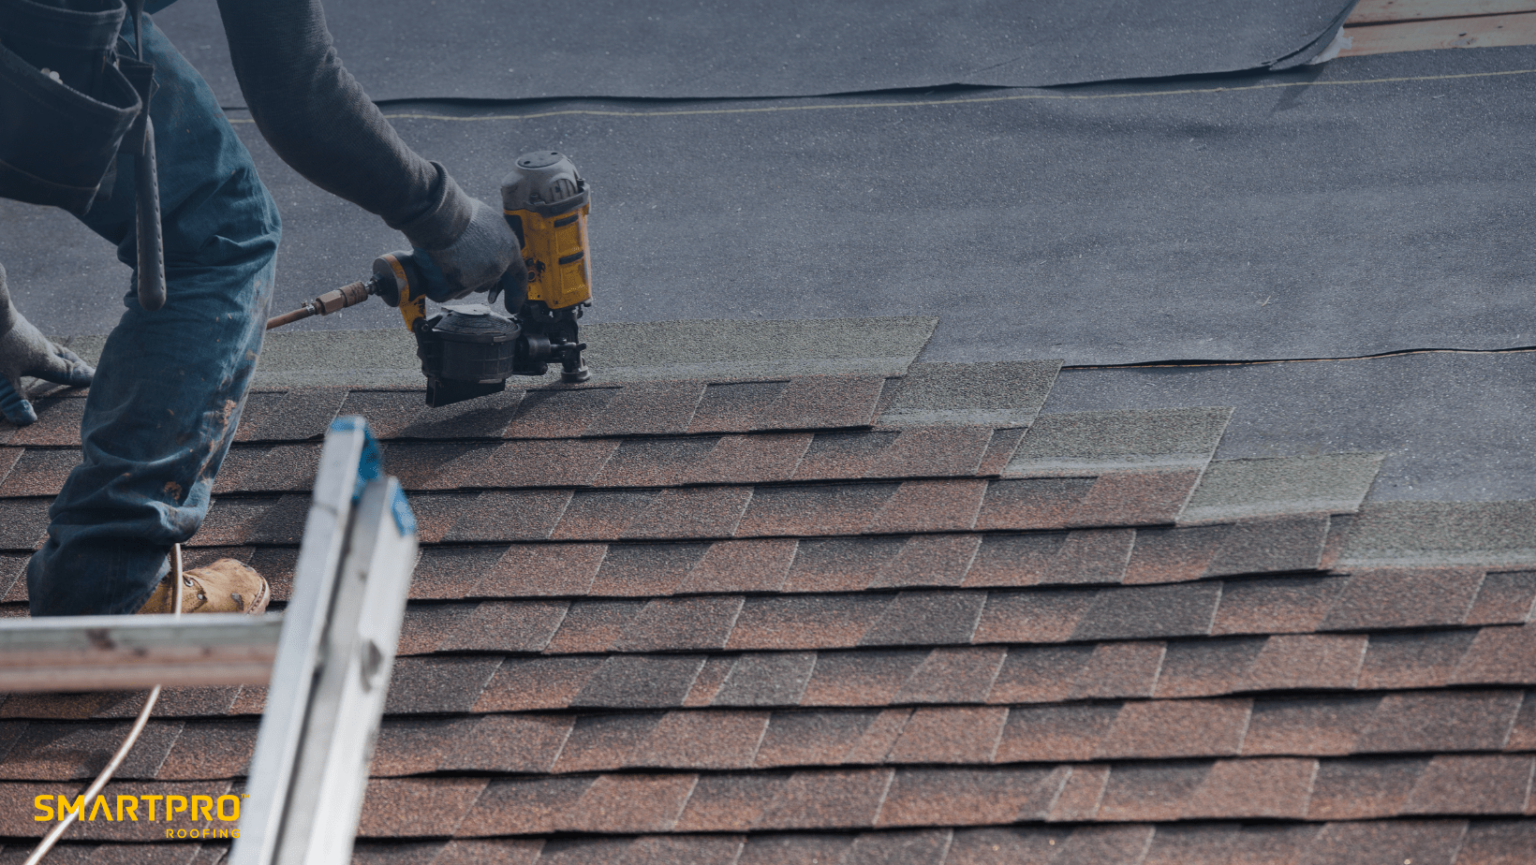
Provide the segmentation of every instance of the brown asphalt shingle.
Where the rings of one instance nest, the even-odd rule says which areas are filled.
[[[1213,501],[1246,503],[1242,466],[1223,466],[1200,494],[1201,524],[1178,523],[1231,412],[1223,408],[1043,416],[1034,431],[999,419],[1033,417],[1044,391],[1031,384],[1028,405],[903,407],[899,380],[856,375],[755,382],[680,381],[518,390],[436,411],[420,406],[420,392],[307,389],[253,394],[191,561],[232,554],[259,567],[286,600],[322,432],[336,413],[364,413],[384,443],[386,468],[402,480],[421,525],[422,544],[363,815],[358,863],[751,863],[1354,864],[1361,849],[1390,862],[1501,865],[1530,861],[1536,805],[1536,571],[1508,560],[1370,569],[1338,566],[1357,519],[1270,495],[1262,515],[1214,519]],[[77,783],[106,759],[142,694],[12,695],[0,700],[0,798],[3,836],[36,837],[28,804],[43,783]],[[244,777],[265,695],[261,687],[171,690],[117,786],[201,785],[221,791]],[[78,458],[79,398],[41,400],[42,421],[21,431],[0,426],[0,603],[24,601],[24,559],[43,536],[48,501]],[[55,856],[148,863],[131,830],[96,825]],[[178,861],[216,863],[228,841],[178,847]],[[993,402],[1006,392],[1007,364],[987,368]]]

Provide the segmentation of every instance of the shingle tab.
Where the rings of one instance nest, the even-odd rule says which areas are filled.
[[[736,531],[740,537],[797,535],[814,536],[858,533],[873,520],[884,504],[896,493],[897,485],[890,483],[765,487],[756,489]]]
[[[723,538],[733,535],[753,493],[752,487],[695,487],[691,488],[661,490],[650,503],[648,507],[624,528],[624,537],[655,539]]]
[[[1499,683],[1508,684],[1536,684],[1536,622],[1518,627],[1488,627],[1482,629],[1460,660],[1449,680],[1451,684]]]
[[[755,419],[754,430],[808,429],[864,426],[869,424],[884,383],[884,376],[858,375],[840,376],[809,376],[793,378],[769,407]]]
[[[1066,522],[1066,527],[1141,526],[1172,524],[1199,478],[1198,469],[1180,470],[1165,470],[1118,471],[1101,474]]]
[[[1006,650],[1001,647],[936,648],[906,682],[895,700],[901,703],[980,703],[986,700],[1005,657]]]
[[[660,723],[663,716],[660,712],[631,712],[620,714],[584,715],[576,719],[552,771],[562,774],[611,770],[624,768],[643,756],[640,749]]]
[[[974,525],[987,485],[985,480],[956,480],[904,481],[890,498],[886,500],[878,513],[866,527],[868,532],[922,532],[967,531]]]
[[[1079,762],[1091,760],[1120,712],[1119,703],[1051,706],[1027,706],[1011,708],[994,757],[997,763],[1064,761]]]
[[[1306,815],[1314,776],[1317,770],[1317,761],[1308,759],[1271,759],[1267,760],[1218,760],[1184,810],[1183,816],[1188,819],[1233,817],[1281,819],[1303,819]]]
[[[891,402],[883,411],[878,422],[887,425],[944,424],[1025,425],[1034,419],[1054,383],[1061,365],[1060,360],[960,363],[914,363],[898,384]]]
[[[1521,693],[1517,691],[1445,692],[1392,693],[1383,697],[1370,726],[1362,732],[1355,751],[1362,753],[1382,752],[1488,751],[1502,749],[1508,737],[1521,703]]]
[[[699,656],[638,656],[611,656],[605,660],[570,704],[576,707],[621,708],[663,708],[681,705],[705,660]]]
[[[876,651],[863,650],[854,652],[819,652],[811,678],[801,699],[801,706],[883,706],[891,703],[902,686],[927,658],[928,653],[923,651]]]
[[[777,592],[783,587],[798,549],[798,541],[791,539],[720,541],[710,545],[702,558],[691,568],[683,582],[675,590],[682,593],[705,592]]]
[[[977,530],[1036,529],[1064,528],[1071,522],[1073,515],[1095,483],[1094,479],[1080,477],[1038,478],[991,481],[976,523]]]
[[[879,713],[871,710],[805,711],[775,711],[771,716],[754,764],[758,768],[822,765],[835,766],[843,764],[850,752],[866,733]]]
[[[714,438],[694,436],[681,438],[629,439],[616,442],[617,446],[591,482],[600,487],[647,487],[676,485],[684,482],[693,472],[696,465],[704,460],[714,448],[718,440]]]
[[[621,636],[612,646],[613,651],[632,652],[719,649],[724,647],[745,599],[738,595],[652,599],[625,627]]]
[[[1403,820],[1387,822],[1333,823],[1323,828],[1312,847],[1308,865],[1358,865],[1360,851],[1369,850],[1382,863],[1398,863],[1407,860],[1417,865],[1451,865],[1466,828],[1466,822],[1452,820],[1418,821]]]
[[[1127,639],[1204,635],[1210,633],[1222,587],[1218,584],[1187,584],[1174,586],[1132,587],[1101,591],[1092,605],[1083,615],[1072,635],[1074,640]]]
[[[1111,698],[1143,698],[1152,696],[1165,652],[1165,645],[1160,642],[1132,642],[1128,643],[1102,643],[1095,647],[1082,669],[1072,681],[1066,699]]]
[[[865,632],[860,641],[860,645],[879,646],[964,644],[970,642],[987,597],[985,592],[967,591],[902,591],[886,608],[882,616]]]
[[[1418,779],[1428,766],[1429,758],[1416,756],[1366,760],[1337,760],[1321,761],[1313,786],[1313,792],[1307,815],[1310,820],[1356,820],[1395,816],[1400,812]]]
[[[548,538],[572,503],[571,492],[564,490],[514,492],[494,491],[483,492],[461,511],[461,515],[444,537],[447,541],[504,541],[537,540]]]
[[[992,430],[986,427],[911,427],[903,430],[891,445],[880,452],[865,476],[872,478],[952,477],[976,474],[992,436]]]
[[[588,593],[609,548],[602,544],[574,544],[552,545],[516,543],[509,545],[488,567],[478,561],[470,573],[482,575],[473,585],[472,594],[483,597],[578,596]],[[422,578],[419,564],[415,580]]]
[[[906,724],[887,757],[890,762],[901,764],[939,763],[944,764],[984,764],[992,762],[1009,710],[1003,707],[934,707],[916,709]]]
[[[1320,628],[1330,630],[1377,629],[1459,624],[1464,621],[1483,579],[1483,572],[1475,569],[1416,569],[1412,570],[1365,570],[1356,572]]]
[[[796,554],[783,590],[790,592],[858,591],[870,585],[887,565],[897,559],[907,539],[887,537],[862,537],[856,538],[810,539],[799,541]]]
[[[1479,755],[1443,755],[1436,755],[1418,780],[1403,809],[1404,814],[1440,815],[1455,814],[1480,815],[1521,815],[1525,811],[1536,759],[1529,756]]]
[[[1352,523],[1339,558],[1339,566],[1363,568],[1489,566],[1518,566],[1536,563],[1536,501],[1451,503],[1431,502],[1385,502],[1364,504]]]
[[[1223,700],[1131,701],[1122,706],[1111,728],[1099,742],[1094,757],[1112,759],[1158,759],[1236,755],[1240,752],[1244,735],[1247,729],[1252,701],[1243,699]]]
[[[486,467],[497,445],[487,442],[393,442],[384,448],[384,468],[387,473],[396,476],[405,490],[451,490],[460,488],[493,486]],[[274,447],[261,463],[251,469],[242,483],[242,490],[307,490],[312,488],[320,454],[319,445],[291,445]],[[295,474],[290,466],[304,469],[303,474]]]
[[[860,644],[866,633],[882,616],[891,601],[890,596],[830,595],[798,597],[749,597],[739,615],[727,646],[731,649],[766,649],[783,650],[851,647]]]
[[[622,443],[619,439],[571,440],[545,440],[532,439],[504,442],[474,467],[479,476],[472,485],[490,487],[559,487],[582,486],[590,484],[604,472],[609,460]],[[392,445],[390,453],[401,445]]]
[[[1258,516],[1357,511],[1379,470],[1384,454],[1330,454],[1321,456],[1260,459],[1216,460],[1208,465],[1191,499],[1179,516],[1180,522],[1227,521]]]
[[[757,484],[788,480],[796,476],[796,471],[812,440],[810,433],[788,433],[783,434],[726,435],[721,437],[702,460],[693,464],[686,476],[691,483],[718,483]]]
[[[963,584],[981,541],[981,535],[915,535],[907,538],[897,556],[883,565],[868,586],[873,589],[911,587],[953,587]]]
[[[988,703],[1046,703],[1066,700],[1079,676],[1087,666],[1095,651],[1094,646],[1068,646],[1047,648],[1011,647],[987,697]]]
[[[666,714],[652,731],[649,737],[634,755],[632,762],[637,766],[661,768],[721,770],[750,768],[770,720],[767,712],[691,711],[674,711]]]
[[[816,654],[807,652],[746,654],[739,657],[731,667],[730,672],[711,703],[718,706],[793,706],[798,704],[808,682],[816,660]]]
[[[1533,607],[1536,603],[1536,571],[1516,571],[1512,572],[1490,572],[1484,578],[1472,607],[1465,620],[1466,624],[1478,625],[1491,624],[1523,624],[1531,618]]]
[[[1255,701],[1243,747],[1244,756],[1286,755],[1339,756],[1354,753],[1360,735],[1373,720],[1381,700],[1378,695],[1288,698],[1268,698]]]
[[[81,462],[80,451],[30,448],[0,448],[0,498],[10,498],[57,495],[70,471]]]
[[[893,771],[889,769],[862,769],[858,770],[807,770],[795,772],[777,793],[752,826],[756,829],[807,829],[864,828],[872,825],[891,783]]]
[[[777,399],[786,386],[787,381],[768,381],[766,382],[712,383],[708,385],[696,408],[688,431],[694,433],[723,432],[747,432],[754,428],[758,420]]]
[[[587,591],[593,596],[623,597],[648,597],[669,595],[678,589],[705,555],[709,547],[701,543],[682,544],[613,544],[608,546],[601,565]]]
[[[616,388],[540,389],[528,392],[517,406],[515,415],[502,434],[504,438],[568,438],[582,435],[620,391]]]
[[[899,432],[861,430],[857,431],[823,431],[815,433],[796,469],[795,480],[859,479],[864,477],[875,465],[881,454],[895,442]]]
[[[705,390],[704,382],[696,380],[636,382],[626,384],[588,425],[583,434],[590,436],[622,434],[635,435],[681,433],[688,430],[696,407]]]
[[[1162,468],[1203,468],[1211,458],[1231,416],[1232,408],[1192,408],[1134,411],[1078,412],[1041,415],[1035,419],[1004,474],[1029,477],[1086,475],[1125,469],[1142,470]]]

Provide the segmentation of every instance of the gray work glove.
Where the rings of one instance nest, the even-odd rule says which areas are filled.
[[[527,274],[518,238],[501,212],[478,200],[473,200],[471,218],[464,230],[445,247],[437,249],[414,248],[416,260],[426,281],[426,295],[438,303],[462,298],[472,293],[490,291],[492,302],[503,288],[513,294],[520,293],[526,284]]]
[[[15,309],[6,286],[4,267],[0,267],[0,411],[8,421],[19,426],[35,423],[37,416],[30,402],[25,399],[21,384],[21,376],[31,376],[55,383],[73,386],[89,386],[95,370],[70,351],[52,343]]]

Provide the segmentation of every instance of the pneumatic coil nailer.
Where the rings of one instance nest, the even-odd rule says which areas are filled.
[[[591,194],[571,161],[555,151],[542,151],[522,155],[500,185],[504,214],[518,240],[529,276],[523,293],[504,292],[501,299],[506,315],[483,304],[449,305],[428,317],[421,273],[412,252],[392,252],[375,259],[371,278],[316,297],[296,311],[268,320],[267,330],[315,315],[327,315],[377,295],[400,310],[406,326],[413,334],[427,383],[426,403],[434,408],[504,390],[511,375],[543,376],[554,362],[560,365],[562,382],[583,382],[590,376],[580,354],[587,346],[579,341],[577,322],[592,296],[587,224]]]

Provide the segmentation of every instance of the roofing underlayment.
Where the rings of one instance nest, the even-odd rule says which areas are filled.
[[[502,56],[419,54],[483,21],[481,4],[453,4],[408,41],[370,4],[329,2],[342,58],[386,106],[405,138],[486,198],[518,152],[548,146],[572,154],[595,189],[591,383],[515,382],[506,394],[427,410],[410,337],[380,304],[274,333],[189,564],[235,555],[272,579],[278,610],[286,601],[323,431],[338,414],[366,416],[417,513],[423,541],[355,852],[360,864],[1067,865],[1525,865],[1536,862],[1536,453],[1528,415],[1536,379],[1531,141],[1536,1],[1385,0],[1271,4],[1048,4],[1006,28],[980,10],[917,44],[941,14],[917,3],[873,31],[824,18],[861,4],[764,5],[734,11],[727,31],[698,4],[615,4],[604,19],[579,3],[528,26],[552,29]],[[0,695],[0,865],[20,861],[42,830],[32,798],[81,790],[123,738],[143,694]],[[103,244],[59,214],[2,202],[0,252],[23,311],[88,357],[99,348],[123,273]],[[263,688],[170,690],[108,794],[238,794],[254,744]],[[0,616],[26,615],[23,565],[46,531],[46,508],[79,454],[80,393],[55,390],[26,429],[0,424]],[[286,220],[277,311],[355,278],[399,236],[296,178],[232,109]],[[94,820],[74,826],[48,862],[217,864],[229,842],[166,841],[155,824]],[[212,3],[184,0],[159,18],[234,106]],[[1306,52],[1339,55],[1325,64],[1247,73]],[[963,82],[1036,86],[1088,81],[1068,88],[943,88]],[[570,48],[602,60],[540,60]]]

